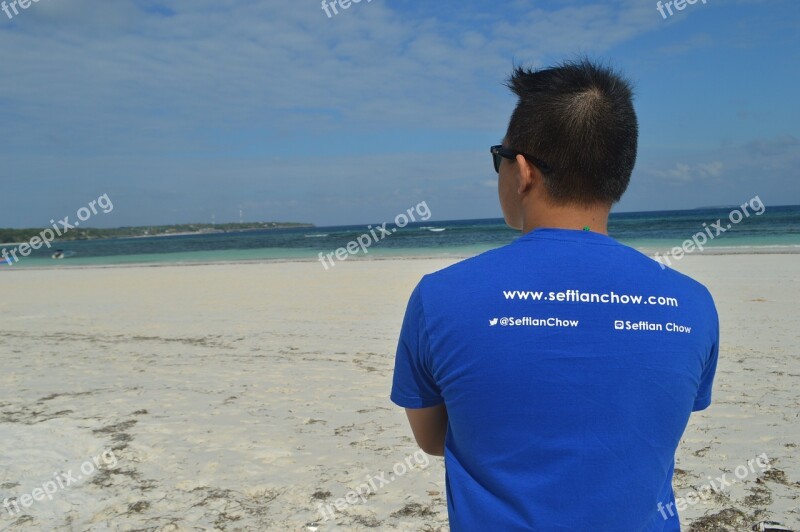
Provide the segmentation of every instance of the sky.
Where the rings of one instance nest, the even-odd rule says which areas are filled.
[[[208,222],[294,221],[326,226],[388,221],[424,200],[437,220],[501,217],[489,147],[501,141],[516,100],[503,84],[515,65],[544,67],[583,55],[609,64],[634,81],[640,130],[638,161],[627,194],[614,210],[621,212],[738,205],[758,195],[766,205],[800,204],[800,1],[787,0],[698,0],[664,19],[653,0],[572,1],[364,0],[328,17],[318,0],[39,0],[10,18],[0,10],[0,227],[44,227],[107,193],[115,209],[95,216],[85,224],[98,227]]]

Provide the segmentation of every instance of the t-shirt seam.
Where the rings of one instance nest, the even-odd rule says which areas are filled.
[[[396,399],[407,400],[411,402],[427,403],[440,404],[443,402],[441,397],[430,398],[419,396],[415,396],[407,395],[400,393],[391,393],[390,396],[391,399]]]
[[[513,242],[516,243],[525,242],[540,239],[544,239],[554,241],[579,244],[585,244],[606,246],[613,247],[620,247],[624,248],[625,246],[616,241],[609,242],[585,241],[580,241],[543,235],[534,235],[530,238],[520,237]]]
[[[427,353],[424,360],[426,370],[429,371],[431,378],[439,389],[439,384],[435,380],[433,373],[432,363],[431,336],[427,321],[427,314],[423,294],[422,281],[420,284],[419,296],[419,300],[422,322],[422,332],[426,339],[426,349]],[[440,392],[438,399],[443,399]]]

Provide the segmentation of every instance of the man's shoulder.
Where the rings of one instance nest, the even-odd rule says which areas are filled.
[[[664,264],[655,258],[629,246],[621,245],[633,257],[635,256],[637,260],[642,266],[643,271],[648,271],[652,276],[654,281],[667,286],[675,287],[679,287],[688,292],[693,292],[707,298],[713,302],[713,299],[708,289],[704,284],[692,277],[668,266]],[[631,264],[635,261],[631,259]]]
[[[509,251],[512,245],[510,244],[505,246],[489,250],[472,257],[467,258],[453,264],[435,272],[427,274],[423,277],[423,281],[427,286],[434,287],[438,284],[447,283],[465,278],[470,278],[482,273],[487,273],[500,266],[511,258]]]

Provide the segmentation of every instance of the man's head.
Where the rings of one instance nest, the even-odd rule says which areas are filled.
[[[533,203],[563,208],[609,208],[620,199],[627,188],[636,159],[638,131],[637,118],[633,107],[631,86],[622,76],[610,69],[584,59],[537,71],[517,67],[508,82],[508,87],[520,98],[511,118],[504,141],[500,167],[500,197],[506,219],[511,226],[518,226],[521,212]]]

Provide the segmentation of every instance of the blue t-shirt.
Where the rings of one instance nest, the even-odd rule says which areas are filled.
[[[445,447],[446,485],[450,524],[452,531],[680,531],[671,483],[675,452],[692,411],[709,406],[719,344],[718,318],[712,297],[703,285],[602,234],[583,231],[537,228],[504,247],[481,254],[423,278],[410,297],[396,357],[391,401],[404,408],[422,408],[445,404],[449,418]]]

